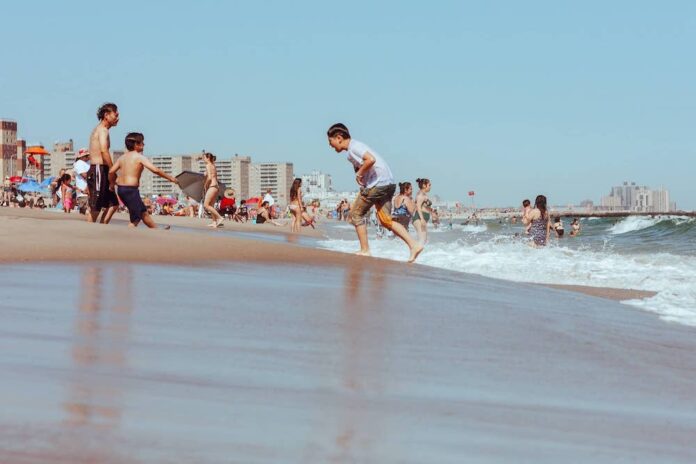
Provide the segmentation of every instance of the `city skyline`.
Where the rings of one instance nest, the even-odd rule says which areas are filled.
[[[639,195],[645,196],[645,204],[634,204],[633,200],[624,198],[627,194],[623,193],[620,186],[611,187],[609,195],[598,194],[598,198],[577,199],[565,204],[575,206],[581,206],[588,201],[603,210],[656,211],[665,212],[683,210],[676,207],[676,201],[670,197],[669,189],[661,185],[659,190],[651,188],[645,185],[637,186],[635,182],[630,182],[632,188],[640,189]],[[270,187],[281,201],[286,200],[275,184],[261,187],[258,172],[253,181],[241,181],[232,180],[230,169],[239,171],[239,167],[233,168],[230,162],[236,159],[243,160],[258,171],[260,165],[293,165],[293,163],[272,161],[262,161],[251,164],[251,156],[235,153],[230,155],[217,155],[219,165],[218,170],[224,183],[234,187],[239,192],[249,192],[245,197],[256,195],[255,189],[261,192]],[[170,174],[175,175],[182,170],[204,171],[203,160],[193,163],[201,153],[148,154],[144,154],[155,161],[155,165],[161,168],[169,166],[165,171]],[[55,140],[50,154],[54,155],[63,154],[66,158],[59,163],[52,162],[50,156],[43,159],[43,169],[50,175],[54,175],[62,168],[70,169],[74,161],[77,150],[74,139]],[[329,192],[356,192],[357,188],[349,189],[333,189],[333,175],[313,168],[309,173],[289,172],[286,176],[298,177],[315,185],[321,185],[320,189],[315,192],[324,195]],[[169,184],[146,171],[143,175],[141,186],[143,192],[157,194],[171,194],[179,192]],[[459,202],[465,206],[465,199],[449,198],[441,198],[446,203]],[[480,205],[480,207],[514,207],[514,205]],[[27,146],[26,140],[16,138],[19,153],[19,145]],[[123,153],[122,149],[113,150],[114,160]],[[179,171],[171,168],[172,160],[176,158],[175,165],[180,167]],[[305,189],[305,193],[312,193],[308,185]],[[623,186],[627,187],[630,181],[623,181]],[[18,165],[27,163],[19,159]],[[29,146],[44,145],[30,143]],[[653,202],[660,206],[653,208]],[[152,187],[156,184],[164,188]],[[286,181],[283,185],[290,183]]]
[[[128,131],[141,131],[147,138],[147,153],[199,152],[202,148],[217,154],[250,153],[260,159],[292,160],[298,172],[331,171],[337,189],[355,189],[349,164],[327,146],[325,131],[333,122],[346,122],[355,138],[366,143],[386,159],[399,182],[427,176],[441,197],[464,200],[468,190],[475,190],[480,204],[505,205],[543,192],[552,203],[564,204],[597,197],[609,186],[630,177],[648,185],[668,185],[678,203],[687,209],[696,209],[696,196],[689,174],[696,166],[696,138],[690,125],[696,119],[695,62],[685,59],[696,39],[696,4],[680,0],[660,4],[592,1],[571,5],[548,1],[469,4],[446,1],[425,5],[390,2],[355,2],[331,20],[320,2],[246,4],[202,1],[195,8],[174,4],[168,7],[125,0],[103,17],[86,2],[15,2],[4,6],[4,36],[17,38],[4,53],[5,62],[19,64],[0,73],[0,115],[21,121],[20,135],[29,142],[49,143],[71,133],[81,147],[96,122],[94,112],[103,101],[116,101],[121,111],[121,122],[111,133],[116,147]],[[108,27],[133,21],[131,11],[138,11],[138,34],[114,33],[108,41],[98,40]],[[360,34],[346,26],[361,23]],[[26,33],[25,24],[33,24],[31,35]]]

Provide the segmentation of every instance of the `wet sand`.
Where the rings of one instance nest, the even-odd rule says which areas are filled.
[[[412,266],[397,275],[393,270],[354,262],[341,267],[240,263],[209,267],[82,263],[73,265],[31,264],[4,266],[0,274],[3,325],[0,334],[3,411],[0,417],[0,463],[221,463],[334,462],[338,463],[585,462],[696,462],[696,406],[696,331],[601,298]]]
[[[696,462],[696,329],[663,322],[655,315],[602,298],[535,285],[521,284],[377,259],[368,259],[274,242],[246,240],[216,233],[132,230],[121,224],[98,226],[60,218],[15,217],[0,210],[0,245],[3,249],[0,277],[0,360],[2,409],[0,415],[0,463],[222,463],[333,462],[337,463],[586,462]]]
[[[258,225],[247,223],[243,224],[226,221],[224,229],[212,230],[205,225],[209,222],[195,218],[158,216],[154,218],[157,224],[174,226],[172,230],[149,230],[143,226],[133,229],[127,227],[127,215],[121,213],[116,215],[113,223],[108,226],[85,223],[83,215],[14,208],[0,208],[0,262],[95,261],[111,261],[147,263],[196,264],[219,261],[280,262],[301,262],[315,264],[342,266],[349,262],[364,262],[363,258],[324,250],[288,247],[278,243],[265,243],[228,235],[227,231],[245,234],[264,234],[282,237],[287,244],[299,244],[303,238],[321,238],[321,230],[304,228],[301,234],[290,233],[289,229],[268,224]],[[619,301],[651,297],[656,293],[629,289],[602,288],[573,285],[549,285],[545,286]],[[400,263],[379,259],[371,259],[371,266],[400,266]],[[206,234],[196,236],[195,231]]]

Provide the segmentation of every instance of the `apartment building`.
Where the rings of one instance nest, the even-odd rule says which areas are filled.
[[[293,163],[251,163],[249,170],[249,196],[263,196],[269,188],[276,202],[282,207],[287,206],[289,199],[289,190],[294,179],[294,174]]]
[[[0,119],[0,172],[2,175],[2,179],[16,175],[17,144],[17,122],[9,119]]]

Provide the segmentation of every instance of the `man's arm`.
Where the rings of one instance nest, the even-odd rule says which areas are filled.
[[[112,175],[115,181],[117,171],[121,168],[121,159],[118,159],[116,163],[111,166],[109,170],[109,179],[113,178],[112,177]]]
[[[140,160],[144,167],[145,167],[152,172],[157,175],[168,180],[173,183],[178,185],[179,184],[178,180],[174,177],[164,172],[153,164],[147,157],[141,155]]]
[[[373,155],[366,150],[362,158],[363,162],[359,169],[357,170],[356,175],[356,181],[360,186],[364,186],[363,178],[366,172],[370,170],[376,161]]]

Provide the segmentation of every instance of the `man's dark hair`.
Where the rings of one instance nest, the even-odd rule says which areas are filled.
[[[97,116],[100,121],[104,119],[104,118],[107,113],[114,112],[118,111],[117,105],[114,103],[104,103],[97,111]]]
[[[130,132],[125,139],[125,145],[127,150],[131,151],[135,149],[136,144],[140,143],[144,143],[144,135],[141,133]]]
[[[351,138],[348,128],[344,124],[340,123],[336,123],[329,128],[327,132],[328,137],[334,137],[340,134],[344,139]]]
[[[531,206],[530,205],[531,203],[529,199],[524,199],[522,203],[523,207]]]

